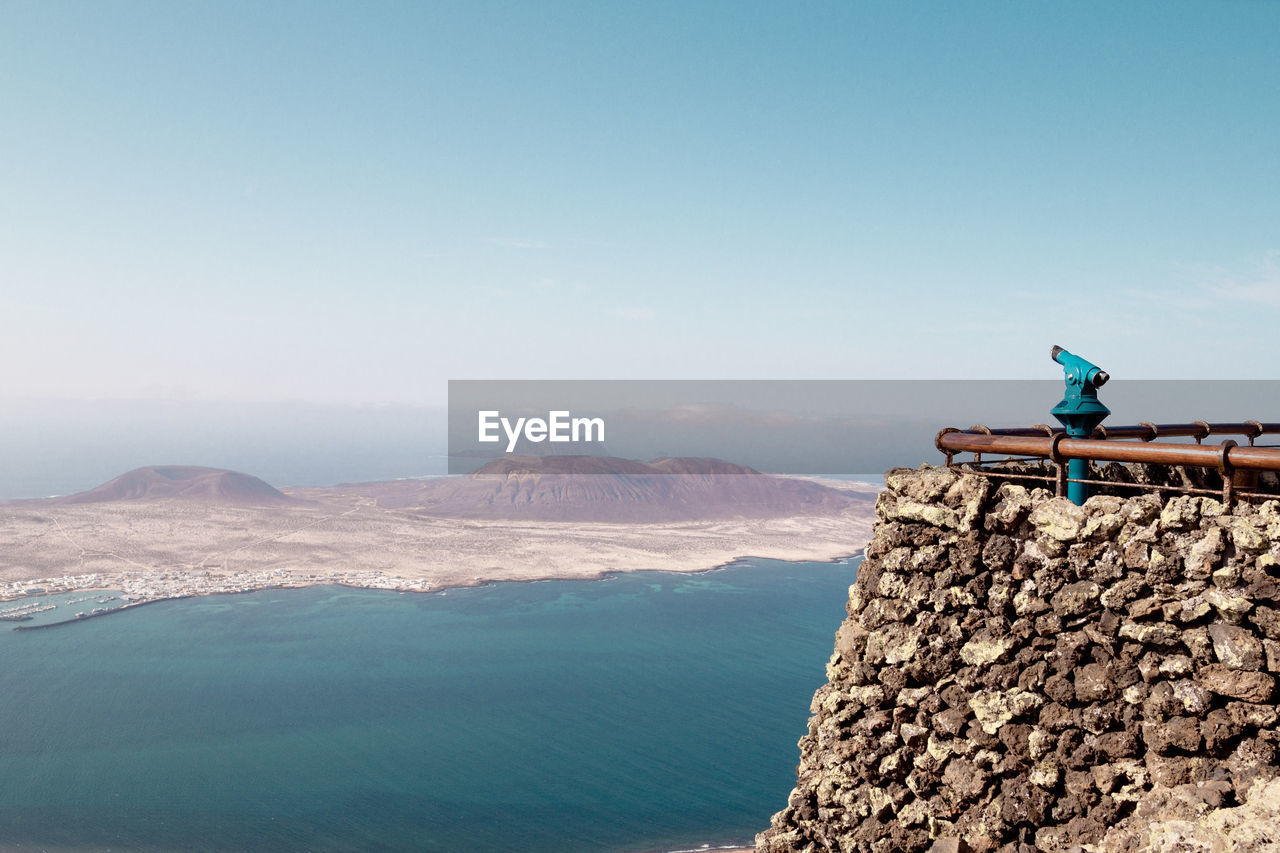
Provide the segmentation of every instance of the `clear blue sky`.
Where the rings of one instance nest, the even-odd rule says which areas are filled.
[[[442,403],[448,378],[1056,378],[1046,350],[1058,342],[1124,377],[1280,377],[1280,2],[775,3],[723,2],[23,2],[0,0],[0,396]]]

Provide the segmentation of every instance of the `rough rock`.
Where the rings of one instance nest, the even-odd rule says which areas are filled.
[[[1280,778],[1252,788],[1242,805],[1230,807],[1231,785],[1222,781],[1184,784],[1171,789],[1156,789],[1151,792],[1134,816],[1113,827],[1095,843],[1082,846],[1082,853],[1272,853],[1280,849]]]
[[[1280,671],[1280,544],[1280,502],[1228,508],[1208,497],[1178,495],[1164,501],[1155,493],[1093,496],[1082,508],[1036,487],[926,467],[890,471],[877,508],[877,527],[850,593],[847,618],[837,634],[826,683],[815,696],[792,795],[756,840],[759,853],[875,853],[973,850],[987,853],[1280,850],[1280,781],[1276,783],[1279,709],[1275,678]],[[1172,482],[1167,471],[1113,467],[1106,476],[1116,482]]]

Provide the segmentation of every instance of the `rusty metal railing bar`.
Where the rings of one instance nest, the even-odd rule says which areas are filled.
[[[956,453],[992,453],[1038,457],[1050,459],[1083,459],[1106,462],[1132,462],[1212,468],[1280,471],[1280,448],[1262,448],[1237,445],[1233,440],[1219,445],[1194,445],[1147,442],[1139,444],[1091,439],[1068,438],[1063,435],[1038,438],[1033,436],[985,434],[944,429],[936,438],[935,443],[938,449],[949,456]]]
[[[1159,484],[1090,479],[1062,478],[1062,482],[1075,482],[1108,487],[1156,491],[1168,491],[1186,494],[1195,494],[1223,498],[1224,490],[1165,484]],[[953,466],[977,475],[994,478],[1041,481],[1054,483],[1059,477],[1033,472],[1015,472],[993,471],[980,467],[984,464],[999,464],[1012,461],[1024,461],[1012,457],[1005,459],[983,463],[965,462],[957,463]],[[1238,488],[1229,490],[1235,498],[1280,499],[1280,495],[1265,492],[1247,491]]]
[[[1199,421],[1190,423],[1166,424],[1154,424],[1147,422],[1135,425],[1108,427],[1103,425],[1096,428],[1090,438],[1110,440],[1123,439],[1135,439],[1149,443],[1160,437],[1191,437],[1199,441],[1213,435],[1240,435],[1249,437],[1251,446],[1256,438],[1263,435],[1280,434],[1280,423],[1252,421],[1213,423]],[[993,429],[982,426],[975,426],[966,431],[991,435],[1037,437],[1048,437],[1065,432],[1063,428],[1040,424],[1032,427],[1004,428]]]

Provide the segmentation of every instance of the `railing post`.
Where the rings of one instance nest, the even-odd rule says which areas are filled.
[[[1066,497],[1068,493],[1068,469],[1067,462],[1062,455],[1059,446],[1060,442],[1067,437],[1065,433],[1058,433],[1051,438],[1049,456],[1055,467],[1055,497]]]
[[[1225,509],[1230,510],[1234,501],[1235,472],[1229,461],[1229,454],[1232,447],[1239,446],[1235,440],[1226,440],[1221,443],[1221,454],[1219,469],[1223,482],[1223,504]]]

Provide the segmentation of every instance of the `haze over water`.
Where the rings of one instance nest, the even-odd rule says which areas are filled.
[[[43,631],[0,633],[0,720],[0,844],[111,850],[519,850],[525,853],[665,849],[748,839],[786,802],[812,695],[820,683],[855,565],[749,560],[707,575],[638,572],[599,582],[510,583],[434,596],[327,587],[164,602],[121,614]]]

